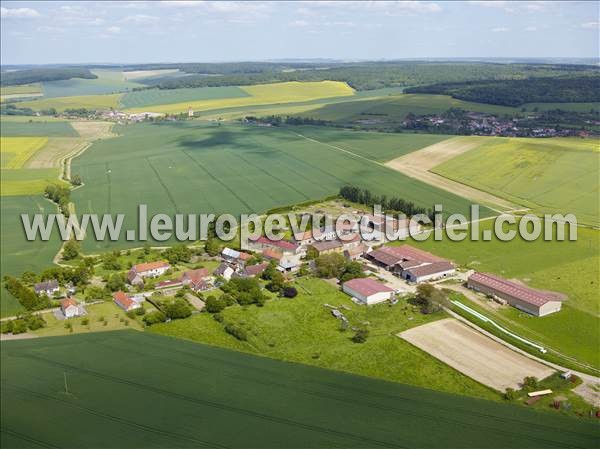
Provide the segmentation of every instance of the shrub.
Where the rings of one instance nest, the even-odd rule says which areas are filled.
[[[297,296],[298,292],[296,288],[295,287],[287,286],[289,287],[284,287],[282,292],[283,296],[289,298],[293,298]]]
[[[229,334],[233,336],[237,339],[241,341],[246,341],[247,339],[247,332],[242,328],[233,324],[227,324],[225,327],[225,331]]]
[[[225,301],[221,298],[216,298],[213,296],[209,296],[206,301],[205,306],[207,312],[212,313],[218,313],[222,311],[227,305]]]
[[[12,320],[8,321],[5,321],[0,324],[0,331],[2,334],[11,333],[13,329],[13,324]]]
[[[179,298],[173,301],[165,306],[164,311],[167,317],[171,319],[179,319],[186,318],[190,316],[192,311],[189,305],[186,300]]]
[[[362,343],[366,342],[369,334],[369,330],[362,328],[357,330],[356,331],[354,335],[351,339],[354,343]]]
[[[155,324],[160,323],[165,321],[167,317],[166,316],[163,312],[156,310],[157,311],[150,312],[145,315],[143,319],[144,323],[148,326]]]
[[[512,388],[506,388],[504,395],[504,398],[507,400],[511,401],[517,398],[517,392]]]

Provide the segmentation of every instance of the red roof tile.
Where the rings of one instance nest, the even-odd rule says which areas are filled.
[[[70,306],[74,306],[77,307],[78,305],[76,301],[73,298],[69,297],[68,298],[62,299],[60,302],[61,305],[61,309],[65,310],[66,309]]]
[[[154,261],[156,262],[151,262],[138,264],[133,266],[132,269],[134,269],[136,273],[141,273],[161,268],[169,268],[170,266],[167,262],[163,261]]]
[[[353,279],[344,283],[343,286],[346,286],[366,297],[370,296],[377,293],[384,292],[393,292],[393,289],[371,278],[356,278],[358,279]]]
[[[113,298],[116,303],[126,310],[128,310],[131,306],[135,304],[135,301],[134,301],[126,294],[122,291],[118,291],[113,294]]]
[[[292,251],[297,251],[298,245],[292,242],[285,240],[271,240],[264,236],[261,236],[253,242],[257,243],[277,247],[285,250]]]

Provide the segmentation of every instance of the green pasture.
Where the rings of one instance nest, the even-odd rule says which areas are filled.
[[[539,213],[574,213],[580,223],[595,225],[600,224],[600,197],[598,181],[600,170],[600,147],[598,139],[562,138],[544,139],[497,138],[487,140],[478,147],[435,167],[433,171],[445,177],[524,205]]]
[[[124,229],[137,229],[137,204],[148,204],[149,214],[164,213],[171,215],[178,213],[259,213],[277,207],[326,197],[337,193],[344,184],[355,184],[389,196],[397,195],[431,209],[435,203],[443,203],[445,211],[467,212],[469,206],[466,200],[403,175],[378,163],[299,136],[300,129],[284,129],[234,125],[203,125],[199,121],[173,124],[142,124],[115,128],[120,137],[96,142],[85,153],[74,160],[72,170],[85,180],[85,185],[72,193],[78,213],[125,213]],[[84,250],[94,252],[119,245],[136,246],[137,242],[94,242],[89,239],[84,244]],[[378,148],[379,139],[385,140],[384,155],[389,153],[389,135],[374,133],[370,135],[373,148]],[[340,138],[354,135],[347,131],[340,131]],[[407,142],[398,137],[398,147]]]
[[[282,362],[226,350],[133,331],[120,331],[8,342],[2,342],[2,447],[6,449],[32,447],[122,448],[127,447],[165,448],[209,447],[250,448],[288,448],[449,447],[479,448],[540,447],[594,447],[599,432],[596,424],[562,416],[536,412],[520,407],[448,394],[296,364]]]
[[[246,329],[249,337],[247,342],[242,343],[224,332],[222,324],[215,321],[210,314],[199,314],[188,319],[152,326],[149,331],[254,353],[282,360],[296,362],[448,392],[495,400],[500,398],[495,392],[462,375],[453,369],[409,344],[396,336],[401,331],[446,317],[442,314],[425,316],[403,301],[392,307],[387,304],[367,307],[353,303],[349,297],[331,285],[320,279],[303,279],[295,283],[300,295],[293,299],[278,298],[267,301],[264,307],[229,307],[221,313],[226,323],[234,324]],[[347,316],[351,327],[367,327],[370,333],[366,344],[355,344],[351,340],[353,330],[340,331],[340,323],[325,304],[337,306]]]
[[[152,89],[130,92],[125,94],[121,99],[121,105],[125,108],[130,108],[149,107],[157,105],[164,105],[189,101],[210,100],[224,98],[234,98],[247,97],[251,95],[238,87],[233,86],[229,87],[188,88],[172,89]]]
[[[7,116],[0,117],[0,134],[2,137],[13,136],[17,137],[24,136],[57,137],[79,137],[79,134],[76,132],[68,121],[44,117]]]
[[[472,241],[468,238],[460,242],[453,242],[446,238],[434,242],[433,237],[423,242],[411,242],[433,253],[450,259],[462,266],[479,271],[494,273],[509,279],[517,279],[533,287],[558,291],[566,294],[568,298],[560,312],[544,317],[532,317],[510,307],[501,309],[498,316],[518,333],[600,369],[600,360],[597,349],[600,344],[600,301],[598,295],[598,270],[600,266],[600,230],[579,227],[577,241],[546,241],[540,240],[529,242],[518,238],[508,242],[501,241],[494,237],[491,241],[480,240]],[[480,233],[494,228],[491,220],[480,223]],[[505,226],[506,230],[516,229],[516,226]]]

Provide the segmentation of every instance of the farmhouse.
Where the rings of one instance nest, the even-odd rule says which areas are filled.
[[[42,294],[48,296],[52,296],[59,291],[59,283],[55,280],[50,280],[38,283],[34,285],[34,290],[36,294],[40,295]]]
[[[73,298],[69,297],[60,301],[60,309],[66,319],[70,318],[80,316],[85,314],[85,309],[79,305]]]
[[[370,278],[358,278],[343,283],[342,290],[349,295],[365,304],[370,305],[385,301],[390,299],[394,291],[392,288],[388,287],[382,283]]]
[[[182,276],[181,281],[182,285],[187,285],[195,292],[207,290],[209,286],[207,279],[210,277],[210,273],[208,269],[204,268],[199,269],[191,270],[185,272]]]
[[[327,241],[324,241],[311,244],[310,247],[316,250],[319,256],[325,254],[333,253],[338,252],[338,253],[343,251],[343,247],[342,243],[338,240],[331,240]]]
[[[139,302],[135,301],[122,291],[118,291],[113,294],[113,299],[116,304],[120,307],[127,312],[128,311],[136,309],[141,307],[141,304]]]
[[[567,299],[566,295],[558,292],[540,290],[528,287],[519,283],[513,282],[489,273],[481,273],[477,272],[470,276],[467,281],[467,286],[482,293],[500,298],[506,301],[514,307],[525,312],[535,316],[544,316],[559,311],[563,301]]]
[[[299,245],[293,242],[285,240],[272,240],[264,236],[260,236],[257,240],[248,240],[248,246],[252,249],[260,251],[267,249],[274,249],[280,252],[285,253],[298,253],[300,249]]]
[[[231,266],[225,263],[221,263],[213,273],[215,277],[222,277],[227,280],[230,280],[235,271]]]
[[[128,280],[131,285],[136,285],[143,284],[143,278],[154,278],[159,276],[165,273],[170,267],[169,263],[162,261],[157,261],[155,262],[145,263],[134,265],[130,270],[128,274]]]

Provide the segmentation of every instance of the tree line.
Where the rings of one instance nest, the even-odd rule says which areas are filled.
[[[378,195],[373,193],[369,190],[354,186],[344,186],[339,190],[339,195],[346,200],[369,206],[380,205],[384,212],[394,212],[403,213],[409,216],[420,214],[425,214],[431,217],[432,211],[417,205],[410,201],[399,197],[388,197],[385,195]]]
[[[86,68],[65,67],[61,68],[34,68],[22,70],[18,70],[7,72],[3,72],[0,81],[0,86],[6,86],[27,84],[47,81],[68,80],[74,78],[95,79],[98,77]]]

